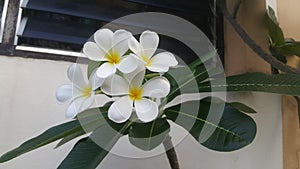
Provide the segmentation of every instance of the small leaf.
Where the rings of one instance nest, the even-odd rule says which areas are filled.
[[[87,74],[88,72],[87,77],[90,77],[93,72],[101,65],[101,62],[94,61],[90,60],[88,64],[88,69]]]
[[[160,118],[150,123],[134,123],[131,128],[129,132],[129,139],[132,144],[137,147],[143,150],[148,151],[153,149],[160,145],[163,142],[167,135],[170,131],[170,126],[166,119],[164,118]]]
[[[268,6],[268,11],[267,12],[270,19],[277,25],[279,25],[275,12],[272,8],[273,7]]]
[[[256,114],[257,112],[255,110],[248,106],[242,103],[238,102],[230,102],[232,103],[227,103],[229,104],[234,108],[240,111],[245,113]]]
[[[212,92],[210,91],[218,92],[222,92],[229,91],[227,92],[240,91],[252,91],[261,92],[274,93],[286,95],[300,96],[300,76],[295,74],[286,74],[268,75],[261,73],[248,73],[246,74],[231,76],[226,78],[226,84],[223,84],[223,79],[217,79],[210,81],[214,83],[207,82],[201,83],[198,85],[199,92]]]
[[[285,44],[279,47],[279,49],[280,53],[281,53],[286,56],[290,56],[295,55],[300,57],[300,42],[286,42]]]
[[[274,56],[277,60],[281,61],[281,62],[286,64],[287,62],[286,55],[285,57],[284,53],[279,50],[281,50],[280,48],[282,47],[276,47],[270,46],[269,49],[273,57]]]
[[[281,28],[280,28],[276,18],[275,13],[271,7],[270,6],[267,12],[267,16],[266,17],[268,30],[270,39],[271,39],[272,46],[280,46],[284,44],[285,40],[283,32]]]
[[[212,98],[207,98],[200,101],[200,105],[198,107],[199,101],[193,101],[184,103],[180,106],[176,106],[166,109],[165,112],[167,118],[173,121],[184,128],[201,144],[210,149],[223,152],[232,151],[237,150],[246,146],[250,144],[254,140],[256,133],[256,125],[253,119],[247,115],[241,112],[234,108],[229,104],[223,103],[218,99],[212,103]],[[209,112],[211,108],[216,108],[213,112]],[[225,107],[222,106],[225,104]]]

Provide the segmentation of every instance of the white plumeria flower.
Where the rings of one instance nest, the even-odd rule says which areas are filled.
[[[155,55],[154,55],[158,47],[159,41],[159,37],[157,33],[156,32],[148,31],[144,31],[141,35],[139,41],[141,42],[139,42],[133,37],[129,40],[129,44],[128,44],[131,51],[134,52],[135,56],[144,63],[145,67],[149,70],[155,72],[167,72],[169,69],[169,67],[173,67],[177,65],[178,63],[176,59],[172,53],[168,52],[162,52]]]
[[[128,120],[131,116],[133,109],[135,109],[138,118],[143,122],[149,122],[154,120],[157,116],[159,112],[157,103],[148,98],[154,98],[159,99],[167,96],[170,91],[170,83],[166,78],[162,77],[157,77],[152,79],[148,81],[143,85],[142,84],[144,77],[144,72],[137,74],[130,83],[122,77],[116,74],[107,79],[104,83],[101,88],[103,92],[109,95],[114,96],[120,96],[110,107],[108,111],[108,115],[109,119],[117,123],[122,123]]]
[[[100,87],[103,83],[104,79],[97,77],[95,73],[91,75],[91,76],[88,83],[84,80],[80,67],[76,64],[72,64],[69,68],[67,72],[68,77],[72,84],[69,84],[63,85],[59,87],[56,93],[56,97],[59,102],[63,103],[68,101],[71,100],[71,103],[68,108],[66,112],[66,116],[67,118],[71,118],[75,117],[78,113],[83,111],[87,109],[93,104],[95,97],[95,90]],[[101,97],[106,98],[106,96],[102,94],[98,95],[97,96]]]
[[[128,40],[133,36],[130,32],[123,30],[118,30],[113,33],[110,29],[101,29],[96,31],[93,37],[94,37],[95,42],[86,42],[83,48],[83,52],[90,60],[97,61],[102,61],[106,62],[99,67],[97,71],[97,75],[101,78],[106,78],[115,73],[117,69],[124,73],[129,73],[135,70],[137,66],[135,58],[131,55],[123,56],[129,49],[128,44]]]

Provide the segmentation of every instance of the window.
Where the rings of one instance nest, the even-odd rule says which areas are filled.
[[[211,39],[212,43],[216,45],[220,52],[222,52],[222,24],[222,17],[218,17],[218,12],[216,9],[214,0],[192,0],[188,3],[184,0],[24,0],[20,2],[17,0],[8,0],[7,17],[13,17],[4,27],[6,42],[0,46],[2,54],[17,55],[26,57],[30,57],[52,59],[59,59],[73,61],[78,57],[83,44],[93,33],[103,25],[113,20],[126,15],[139,12],[161,12],[173,14],[186,19],[196,25]]]

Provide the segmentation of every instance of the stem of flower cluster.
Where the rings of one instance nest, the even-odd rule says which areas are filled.
[[[147,74],[146,73],[145,78],[148,79],[159,76],[161,75],[158,73],[152,73],[151,74]]]
[[[168,135],[167,136],[163,143],[169,163],[171,167],[171,169],[180,169],[179,166],[177,155],[171,139],[171,137],[172,136]]]
[[[96,92],[95,90],[95,94],[101,94],[103,92],[101,90],[97,90]]]

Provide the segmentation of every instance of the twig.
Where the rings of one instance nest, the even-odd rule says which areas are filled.
[[[169,163],[171,167],[171,169],[180,169],[179,166],[178,160],[175,149],[174,148],[171,138],[171,137],[169,134],[164,141],[163,144],[166,151],[167,156],[169,161]]]
[[[236,19],[237,17],[238,12],[241,4],[242,2],[242,0],[238,0],[238,1],[234,6],[233,11],[232,18]]]
[[[270,64],[275,68],[283,72],[296,74],[300,74],[300,70],[293,68],[279,61],[274,57],[267,53],[258,45],[256,43],[247,33],[239,24],[230,14],[227,8],[225,0],[218,0],[218,2],[217,4],[221,10],[223,14],[225,19],[230,23],[241,38],[251,49],[263,59]]]

